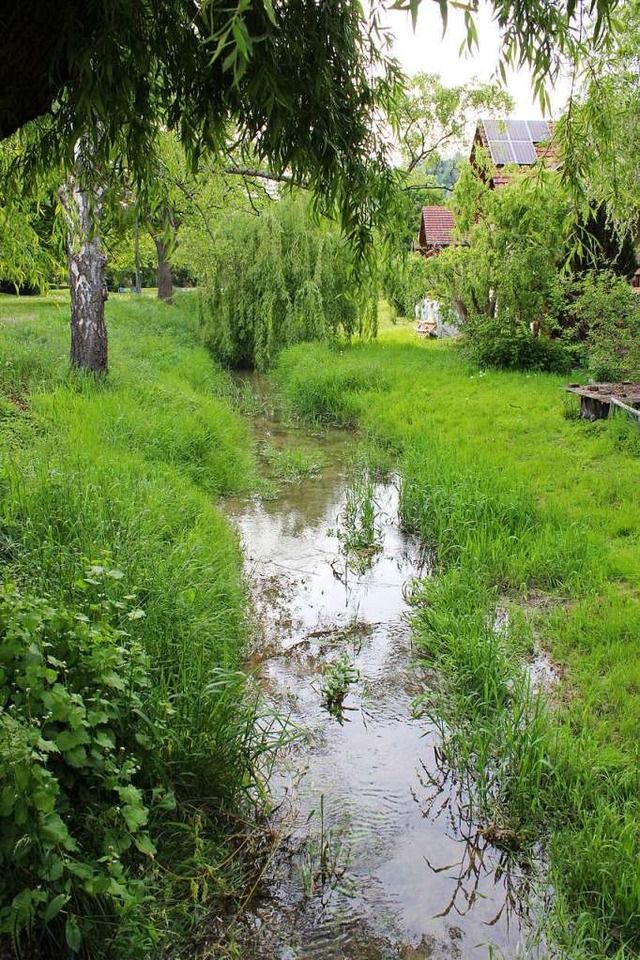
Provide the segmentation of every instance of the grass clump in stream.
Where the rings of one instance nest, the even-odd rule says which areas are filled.
[[[112,373],[103,383],[67,372],[68,306],[39,299],[33,302],[3,297],[0,303],[0,442],[4,450],[0,479],[0,551],[6,588],[0,608],[3,649],[3,719],[0,728],[2,816],[0,935],[12,939],[15,950],[51,957],[67,952],[104,957],[161,955],[199,936],[199,924],[241,889],[243,868],[234,853],[235,834],[251,849],[244,821],[253,818],[258,791],[257,767],[270,735],[256,735],[257,698],[239,669],[246,631],[245,600],[237,539],[214,504],[214,497],[250,487],[256,477],[247,429],[228,405],[229,384],[199,345],[187,299],[175,308],[145,300],[108,303]]]
[[[279,374],[285,399],[310,419],[345,410],[367,436],[398,457],[402,481],[401,510],[404,523],[434,551],[437,569],[415,600],[413,623],[417,649],[437,667],[438,686],[421,700],[421,708],[441,730],[443,767],[478,822],[534,855],[542,839],[548,860],[548,881],[555,892],[549,932],[566,955],[583,957],[628,956],[640,950],[640,787],[638,746],[640,673],[640,503],[636,494],[640,464],[621,422],[588,424],[562,416],[561,379],[554,375],[483,372],[466,365],[451,344],[410,343],[410,331],[391,330],[376,345],[360,346],[339,356],[322,346],[284,352]],[[535,642],[549,651],[565,680],[548,698],[534,688],[524,664]],[[505,605],[513,610],[505,629],[496,629],[496,611]],[[306,389],[307,371],[313,369],[313,389]]]
[[[339,518],[337,535],[349,564],[361,572],[369,568],[375,555],[381,549],[381,537],[379,523],[379,506],[376,500],[375,483],[372,471],[366,466],[358,466],[354,471],[346,491],[344,507]]]

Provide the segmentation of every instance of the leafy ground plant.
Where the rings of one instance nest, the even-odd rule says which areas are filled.
[[[90,947],[103,939],[106,931],[97,914],[111,915],[113,920],[142,906],[146,894],[138,864],[157,852],[147,828],[152,805],[175,805],[156,771],[152,755],[165,734],[171,713],[168,704],[151,719],[145,708],[152,669],[134,629],[142,614],[131,595],[118,603],[116,619],[112,602],[90,596],[100,577],[122,577],[121,572],[96,564],[82,580],[83,603],[64,610],[48,598],[22,593],[16,586],[5,585],[0,592],[0,648],[2,719],[0,723],[2,839],[0,843],[1,891],[0,932],[10,935],[16,945],[49,939],[52,950],[79,952],[85,941]],[[112,626],[114,619],[128,626]]]
[[[322,680],[321,691],[323,704],[330,713],[342,723],[344,719],[344,701],[351,685],[359,679],[359,672],[354,666],[346,651],[337,659],[325,665],[322,672]]]

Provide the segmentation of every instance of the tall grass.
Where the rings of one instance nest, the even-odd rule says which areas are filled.
[[[639,727],[640,503],[637,494],[640,467],[627,429],[615,422],[590,425],[564,417],[560,380],[553,375],[484,373],[465,364],[451,345],[410,343],[408,331],[390,329],[377,344],[335,355],[325,348],[284,352],[278,376],[286,400],[305,417],[337,415],[345,408],[364,433],[398,456],[402,479],[401,510],[403,521],[435,551],[436,573],[417,596],[412,625],[418,650],[436,666],[439,683],[420,699],[420,707],[442,733],[442,758],[476,817],[532,856],[544,839],[549,861],[548,882],[554,891],[551,933],[567,957],[629,956],[640,949],[640,803]],[[547,696],[534,688],[523,662],[541,641],[564,671],[564,689]],[[505,626],[496,626],[497,610],[505,606],[511,611]]]
[[[141,300],[107,305],[112,371],[105,383],[69,373],[66,360],[67,322],[66,307],[39,301],[22,320],[23,301],[3,299],[0,308],[13,311],[11,320],[0,323],[0,387],[5,398],[0,406],[0,440],[4,449],[0,478],[0,551],[4,577],[65,606],[71,606],[88,565],[105,560],[120,574],[104,587],[115,609],[124,595],[135,596],[142,614],[136,629],[152,668],[144,724],[170,710],[171,722],[154,758],[164,782],[176,792],[178,807],[156,821],[157,864],[149,874],[149,890],[156,889],[157,906],[147,905],[145,922],[133,924],[140,942],[133,946],[124,918],[111,947],[124,954],[173,941],[192,917],[183,905],[200,883],[213,896],[232,892],[239,876],[227,868],[214,883],[217,863],[231,859],[224,831],[237,832],[260,791],[257,762],[267,743],[256,732],[254,722],[258,702],[240,668],[246,631],[245,604],[238,540],[215,505],[216,496],[249,488],[256,480],[248,430],[227,403],[232,387],[198,343],[194,318],[187,298],[176,308]]]

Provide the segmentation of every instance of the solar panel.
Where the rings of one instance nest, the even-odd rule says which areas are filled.
[[[534,164],[538,158],[534,144],[552,139],[549,122],[542,120],[533,121],[482,119],[490,154],[495,164],[500,165],[511,163],[516,163],[522,166]]]
[[[549,125],[547,121],[537,121],[528,121],[529,135],[532,141],[537,142],[546,141],[551,139],[551,134]]]
[[[511,120],[507,122],[507,127],[509,138],[513,141],[531,140],[526,121],[519,121]]]
[[[509,138],[507,128],[505,123],[501,121],[491,120],[484,120],[483,122],[486,136],[488,141],[503,140],[508,140]]]
[[[535,149],[530,140],[512,140],[511,145],[515,160],[519,164],[524,164],[526,165],[535,163],[537,157]]]
[[[497,164],[505,164],[514,162],[514,156],[511,143],[507,141],[503,141],[489,140],[489,147],[493,161]]]

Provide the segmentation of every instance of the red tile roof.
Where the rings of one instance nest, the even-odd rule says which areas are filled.
[[[452,233],[454,226],[454,218],[450,210],[441,206],[424,206],[422,210],[422,215],[420,233],[420,247],[437,246],[447,246],[453,243]]]

